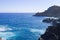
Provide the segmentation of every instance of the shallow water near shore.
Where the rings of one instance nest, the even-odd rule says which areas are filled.
[[[1,13],[0,16],[0,38],[1,38],[5,40],[39,40],[37,39],[41,36],[40,35],[44,33],[48,25],[49,25],[51,24],[43,23],[42,21],[45,17],[40,16],[40,17],[31,16],[35,14],[33,13]]]

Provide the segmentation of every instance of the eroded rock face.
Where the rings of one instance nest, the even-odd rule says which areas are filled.
[[[45,20],[44,18],[42,22],[48,23],[52,23],[50,22],[55,21],[59,19],[51,18],[46,18]]]
[[[48,27],[46,30],[46,32],[42,35],[41,36],[42,39],[39,38],[39,40],[43,40],[41,39],[46,40],[60,40],[60,23],[56,23],[55,25],[49,26]]]
[[[43,19],[42,22],[48,23],[52,23],[52,25],[55,24],[56,26],[56,23],[60,23],[60,18],[45,18],[47,19]]]
[[[60,17],[60,6],[57,6],[55,5],[48,8],[48,9],[41,13],[39,13],[39,12],[34,15],[35,16],[43,16],[54,17]]]

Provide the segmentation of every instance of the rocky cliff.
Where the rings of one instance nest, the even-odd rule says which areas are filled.
[[[57,6],[55,5],[48,8],[48,9],[41,13],[39,13],[39,12],[34,15],[35,16],[43,16],[54,17],[60,17],[60,6]]]
[[[40,40],[60,40],[60,21],[58,19],[57,21],[53,21],[52,24],[52,26],[48,26],[48,28],[47,28],[45,33],[42,35],[41,36],[39,39]]]

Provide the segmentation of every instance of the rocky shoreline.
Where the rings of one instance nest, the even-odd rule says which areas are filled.
[[[47,27],[49,28],[47,28],[45,33],[42,35],[41,36],[38,40],[60,40],[60,6],[56,6],[56,5],[49,7],[48,9],[41,13],[39,12],[32,16],[41,16],[52,17],[56,17],[54,18],[47,18],[42,21],[46,23],[51,23],[53,25],[49,26]],[[54,19],[57,18],[59,19]]]
[[[47,26],[49,27],[47,28],[45,33],[42,35],[41,36],[39,39],[40,40],[60,40],[60,19],[52,19],[55,21],[52,21],[52,25],[51,26]]]

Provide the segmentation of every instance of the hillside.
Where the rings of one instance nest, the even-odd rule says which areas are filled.
[[[57,6],[55,5],[48,8],[48,9],[41,13],[37,13],[33,16],[43,16],[54,17],[60,17],[60,6]]]

